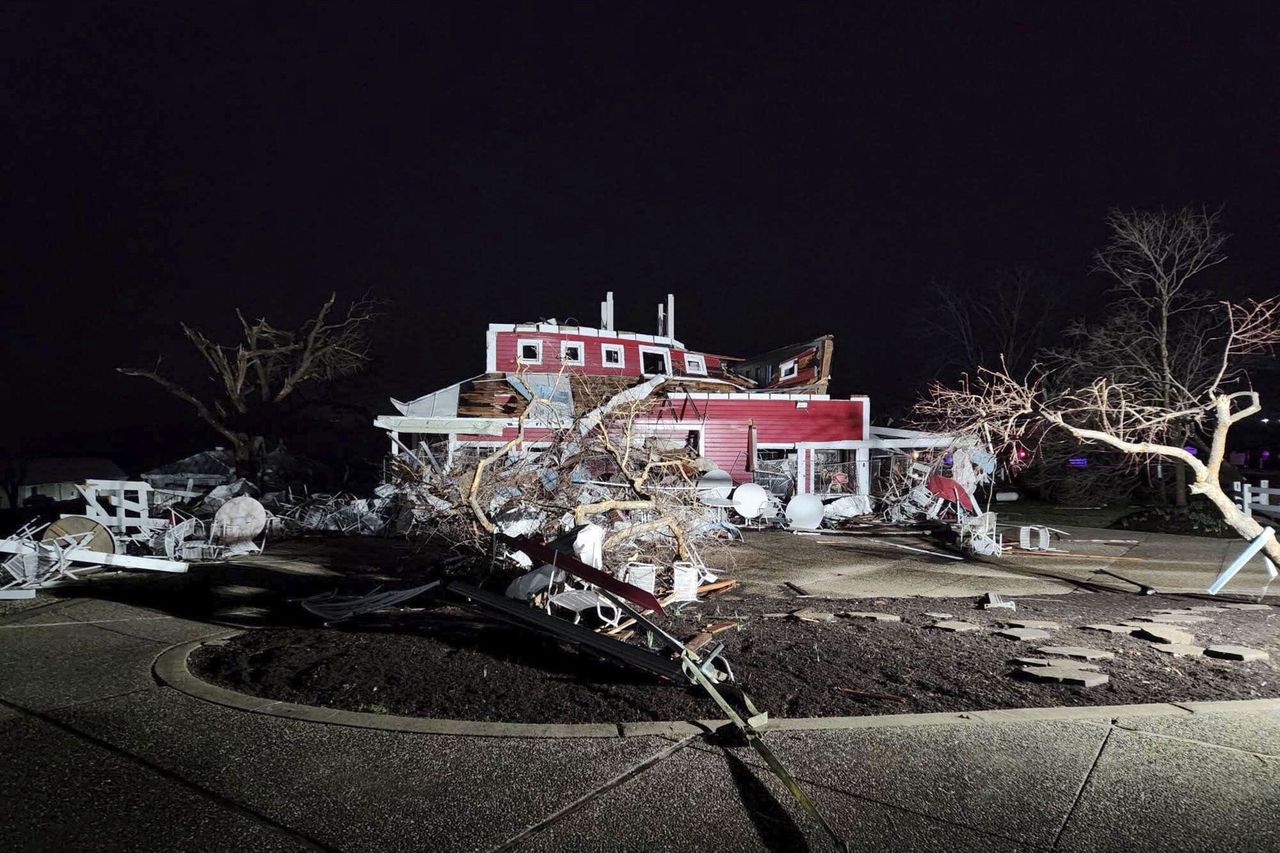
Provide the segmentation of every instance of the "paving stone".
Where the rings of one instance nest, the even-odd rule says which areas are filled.
[[[1187,608],[1178,608],[1176,609],[1156,609],[1151,612],[1158,614],[1171,615],[1195,615],[1196,611],[1195,609]],[[1208,608],[1211,610],[1218,610],[1218,608]]]
[[[1099,669],[1098,665],[1081,661],[1073,661],[1068,663],[1060,659],[1056,659],[1032,657],[1018,657],[1013,659],[1013,663],[1025,666],[1065,666],[1076,669],[1093,671]]]
[[[1268,611],[1272,609],[1271,605],[1254,603],[1232,603],[1222,605],[1224,609],[1247,611]]]
[[[901,622],[901,617],[894,614],[875,612],[853,611],[845,611],[837,615],[848,618],[861,619],[868,619],[883,622]]]
[[[943,620],[949,620],[955,618],[953,614],[940,612],[925,612],[924,615],[933,618]]]
[[[951,632],[967,632],[980,630],[981,626],[973,623],[955,620],[957,621],[943,621],[936,623],[931,627]]]
[[[1215,606],[1195,606],[1187,609],[1193,612],[1200,613],[1207,613],[1226,612],[1226,608]]]
[[[1085,670],[1069,666],[1049,666],[1045,667],[1030,667],[1019,671],[1031,680],[1053,682],[1076,686],[1089,687],[1097,686],[1108,683],[1110,677],[1104,673]]]
[[[1187,656],[1199,656],[1206,652],[1204,648],[1199,646],[1177,643],[1152,643],[1151,648],[1159,652],[1171,655],[1176,657]]]
[[[1114,653],[1109,651],[1084,647],[1064,646],[1037,647],[1036,651],[1043,654],[1056,655],[1070,658],[1086,660],[1106,660],[1114,658]]]
[[[794,611],[791,615],[797,619],[809,622],[834,622],[836,618],[835,614],[816,610],[811,608],[805,608],[800,610]]]
[[[1265,660],[1269,658],[1269,653],[1265,651],[1236,645],[1216,645],[1208,647],[1204,652],[1207,656],[1229,660],[1242,661]]]
[[[997,636],[1018,640],[1038,640],[1049,639],[1051,636],[1049,632],[1044,630],[1033,628],[1010,628],[996,631]]]
[[[1148,623],[1133,633],[1135,637],[1157,643],[1167,643],[1189,645],[1195,645],[1195,639],[1194,635],[1178,628],[1154,623]]]
[[[1136,628],[1132,626],[1107,624],[1093,624],[1084,626],[1083,630],[1088,630],[1099,631],[1114,634],[1118,634],[1127,635],[1132,633]]]
[[[1061,629],[1060,623],[1052,621],[1005,619],[1004,623],[1009,626],[1015,628],[1021,628],[1045,630]]]
[[[1138,617],[1137,621],[1149,622],[1165,624],[1190,624],[1208,622],[1213,620],[1209,617],[1205,616],[1182,614],[1157,614],[1149,617]]]

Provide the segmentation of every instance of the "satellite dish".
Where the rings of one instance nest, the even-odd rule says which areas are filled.
[[[753,519],[760,515],[768,499],[768,493],[760,486],[754,483],[747,483],[738,487],[733,493],[732,502],[734,510],[745,519]]]
[[[229,545],[253,540],[265,529],[267,518],[266,510],[258,500],[248,496],[239,496],[226,501],[218,510],[214,517],[212,528],[213,538],[222,544]]]
[[[85,550],[109,554],[118,553],[118,545],[110,529],[99,522],[86,516],[74,515],[67,515],[48,525],[40,537],[43,542],[70,535],[92,534],[85,544],[78,546]]]
[[[697,483],[697,492],[699,497],[704,499],[711,498],[727,499],[733,489],[733,483],[731,475],[722,469],[717,468],[707,472],[700,477]]]
[[[824,517],[824,508],[821,499],[814,495],[808,494],[801,494],[793,497],[787,505],[785,513],[793,529],[814,530],[820,526]]]

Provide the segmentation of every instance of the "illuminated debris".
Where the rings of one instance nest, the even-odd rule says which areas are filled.
[[[1269,653],[1265,651],[1236,645],[1215,645],[1209,647],[1204,651],[1207,656],[1228,660],[1239,661],[1269,660]]]

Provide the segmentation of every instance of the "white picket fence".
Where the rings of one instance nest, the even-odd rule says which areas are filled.
[[[1261,480],[1259,485],[1255,486],[1247,482],[1236,481],[1233,486],[1237,502],[1246,515],[1251,517],[1255,512],[1270,516],[1280,517],[1280,500],[1272,501],[1273,497],[1280,498],[1280,488],[1273,489],[1269,487],[1269,480]]]

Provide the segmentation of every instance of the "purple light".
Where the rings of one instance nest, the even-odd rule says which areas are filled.
[[[1270,458],[1271,454],[1270,450],[1262,450],[1261,453],[1261,458],[1265,460]]]
[[[1191,446],[1187,446],[1183,449],[1193,456],[1197,456],[1197,449]]]
[[[1076,468],[1086,468],[1088,464],[1087,458],[1081,457],[1076,457],[1068,460],[1068,466]]]

